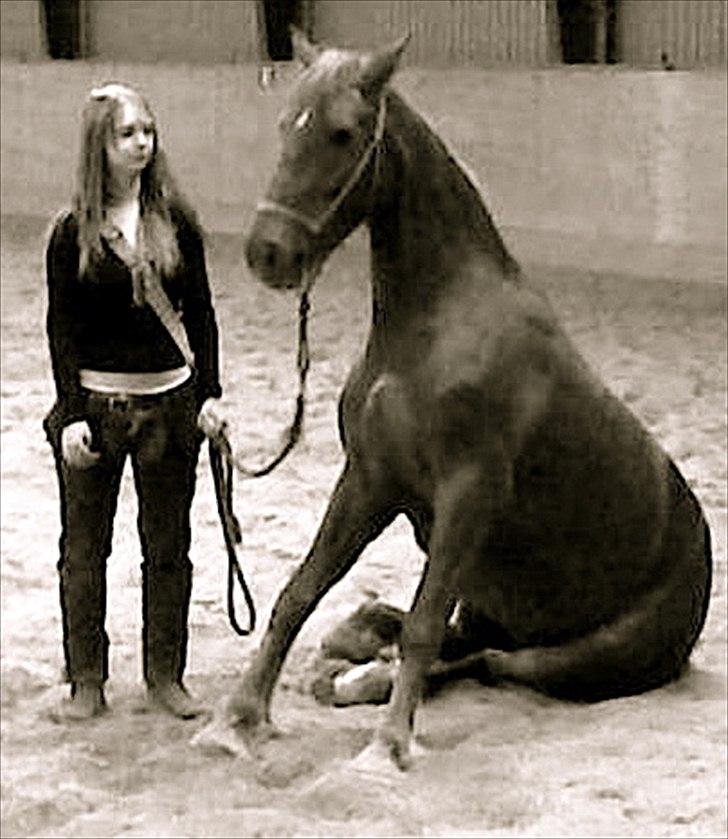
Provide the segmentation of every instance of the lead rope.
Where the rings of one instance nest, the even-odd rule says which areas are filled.
[[[287,439],[279,453],[264,466],[253,468],[247,466],[234,456],[231,445],[224,426],[216,435],[208,436],[209,453],[217,504],[228,556],[227,593],[227,609],[229,621],[234,631],[241,636],[247,636],[254,631],[256,624],[256,611],[254,602],[237,555],[236,546],[242,543],[242,530],[233,509],[233,469],[246,479],[262,477],[273,471],[288,455],[300,438],[304,417],[306,380],[310,365],[310,357],[307,335],[308,314],[310,309],[308,293],[319,270],[320,266],[307,273],[299,305],[297,366],[299,379],[299,386],[294,417],[286,435]],[[242,628],[237,619],[234,600],[234,582],[236,578],[243,593],[249,614],[248,627]]]
[[[294,447],[300,438],[304,416],[306,381],[310,365],[310,358],[307,335],[307,324],[310,307],[308,296],[308,289],[311,283],[307,283],[306,289],[302,292],[299,305],[298,338],[297,365],[299,384],[294,417],[288,429],[285,442],[277,455],[265,465],[254,468],[246,465],[239,458],[234,456],[228,443],[230,463],[244,479],[258,478],[269,474],[284,460]],[[224,429],[221,434],[226,438]]]
[[[229,621],[234,631],[241,636],[246,636],[254,631],[256,623],[256,614],[255,605],[237,556],[236,546],[242,542],[242,531],[238,520],[234,513],[232,503],[232,460],[229,442],[223,432],[214,439],[208,438],[209,453],[219,517],[221,521],[228,558],[227,589],[227,609]],[[243,629],[237,621],[234,602],[234,581],[235,577],[241,587],[249,613],[248,628]]]

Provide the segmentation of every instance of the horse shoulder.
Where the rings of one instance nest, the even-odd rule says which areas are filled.
[[[493,445],[495,438],[511,458],[515,456],[532,429],[538,424],[548,408],[559,379],[575,373],[564,368],[581,366],[573,357],[569,342],[548,309],[538,297],[524,296],[517,290],[490,299],[477,315],[471,314],[451,341],[441,339],[442,346],[451,348],[451,357],[447,365],[437,356],[433,369],[432,392],[434,396],[432,416],[432,437],[450,453],[459,452],[467,457],[469,452]],[[441,357],[442,347],[435,351]],[[477,317],[478,328],[473,327]]]
[[[415,426],[415,407],[412,402],[409,386],[402,376],[391,372],[382,372],[375,379],[367,391],[363,406],[363,421],[370,436],[376,437],[386,433],[400,438]]]

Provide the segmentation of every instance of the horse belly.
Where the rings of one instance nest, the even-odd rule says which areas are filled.
[[[593,555],[581,545],[554,540],[548,544],[537,544],[522,539],[514,540],[508,545],[489,543],[482,554],[480,568],[463,569],[458,595],[509,632],[519,645],[551,645],[582,635],[612,620],[633,602],[637,593],[645,590],[643,584],[637,585],[634,577],[621,569],[613,557]]]

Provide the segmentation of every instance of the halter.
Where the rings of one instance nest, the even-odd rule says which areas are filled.
[[[378,150],[384,135],[386,115],[386,99],[383,94],[379,101],[379,106],[374,134],[364,153],[339,193],[318,218],[312,218],[307,215],[282,204],[265,199],[259,202],[256,208],[257,212],[266,212],[278,214],[291,219],[303,226],[308,232],[315,236],[319,235],[360,179],[373,154]]]

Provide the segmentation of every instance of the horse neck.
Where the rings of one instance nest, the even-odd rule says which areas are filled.
[[[485,285],[499,286],[504,278],[516,275],[519,268],[509,253],[476,189],[442,143],[422,120],[391,90],[388,95],[388,115],[384,154],[379,162],[374,208],[369,220],[372,249],[372,272],[375,309],[386,307],[388,323],[401,327],[403,319],[433,305],[462,278],[462,266],[475,261],[485,269],[475,272],[477,281]]]

